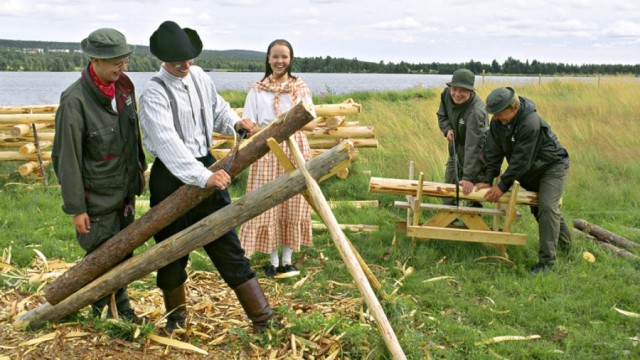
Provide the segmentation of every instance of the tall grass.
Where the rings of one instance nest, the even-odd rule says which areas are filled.
[[[430,180],[442,181],[447,154],[445,140],[437,126],[436,114],[441,89],[414,89],[400,92],[358,93],[341,96],[329,93],[315,99],[316,103],[336,103],[350,97],[364,106],[357,119],[363,124],[374,126],[380,146],[376,149],[363,149],[348,180],[331,179],[321,185],[325,196],[332,200],[380,199],[381,208],[356,209],[346,205],[333,211],[340,223],[378,224],[379,232],[347,234],[380,281],[387,296],[380,300],[408,357],[414,359],[427,357],[460,359],[479,358],[639,358],[640,319],[624,316],[613,310],[613,306],[640,313],[640,263],[616,257],[584,237],[576,236],[571,250],[560,254],[557,264],[548,275],[533,277],[527,269],[536,262],[538,249],[537,225],[526,207],[519,208],[522,215],[514,222],[514,231],[528,233],[527,245],[508,249],[514,268],[502,263],[478,259],[495,254],[495,250],[478,244],[441,241],[412,240],[394,229],[394,221],[404,219],[405,213],[391,206],[400,196],[372,194],[368,192],[368,175],[393,178],[407,178],[409,160]],[[598,224],[637,242],[640,238],[639,190],[640,174],[639,103],[640,81],[626,78],[605,78],[598,84],[563,81],[515,87],[518,93],[533,100],[541,116],[548,121],[571,155],[570,177],[563,199],[563,213],[568,221],[579,218]],[[13,263],[28,267],[37,246],[48,258],[62,257],[73,262],[83,255],[75,243],[70,219],[60,211],[59,188],[16,184],[15,175],[6,175],[0,179],[0,195],[4,202],[0,210],[0,248],[12,247]],[[290,286],[299,279],[282,281],[277,287],[286,289],[286,296],[312,303],[327,302],[346,296],[360,296],[354,288],[335,286],[352,280],[327,232],[317,230],[314,234],[314,247],[302,249],[307,254],[302,273],[316,272],[311,279],[297,289]],[[261,346],[277,346],[288,341],[290,333],[307,334],[338,324],[335,328],[350,335],[342,357],[362,358],[374,351],[379,359],[389,357],[378,334],[349,319],[315,313],[297,315],[285,306],[280,311],[293,326],[274,338],[260,338]],[[541,340],[507,342],[490,345],[479,344],[496,335],[541,335]],[[216,271],[203,256],[191,256],[193,269]],[[493,88],[509,84],[492,83],[478,85],[478,94],[484,99]],[[230,188],[233,196],[243,195],[246,173]],[[251,261],[257,268],[269,260],[265,254],[255,254]],[[584,251],[593,252],[597,260],[592,264],[581,259]],[[224,93],[228,97],[241,101],[243,93]],[[246,336],[239,347],[256,340]],[[403,278],[403,273],[409,266],[415,271]],[[448,275],[438,282],[426,280]],[[5,174],[13,168],[2,165]]]

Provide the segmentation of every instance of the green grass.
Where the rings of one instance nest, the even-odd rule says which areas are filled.
[[[393,202],[402,196],[372,194],[368,192],[369,171],[374,177],[407,178],[409,161],[430,180],[442,181],[446,158],[445,141],[437,127],[438,90],[414,90],[400,92],[358,93],[340,96],[331,93],[315,99],[316,103],[337,103],[350,97],[363,105],[363,112],[356,118],[363,124],[374,126],[380,146],[376,149],[363,149],[347,180],[331,179],[320,185],[328,200],[380,200],[381,207],[357,209],[345,205],[333,210],[340,223],[380,225],[380,231],[371,233],[346,233],[380,281],[386,294],[381,303],[408,358],[417,359],[428,357],[454,359],[484,358],[597,359],[639,358],[640,348],[629,339],[640,335],[640,319],[621,316],[613,306],[640,314],[640,267],[638,262],[614,256],[584,237],[575,235],[572,250],[560,254],[555,268],[548,275],[533,277],[528,270],[538,259],[537,225],[526,207],[518,208],[522,214],[514,223],[514,231],[528,233],[527,245],[520,247],[509,247],[508,252],[515,265],[476,259],[496,254],[492,248],[470,243],[412,240],[394,230],[395,221],[404,219],[406,213],[393,207]],[[600,85],[566,81],[515,87],[519,94],[532,99],[570,153],[572,161],[569,182],[563,200],[563,212],[568,222],[581,218],[636,241],[640,238],[640,192],[636,189],[640,180],[640,124],[638,120],[640,84],[636,79],[604,78]],[[48,257],[77,261],[83,254],[75,241],[70,219],[61,212],[59,188],[26,184],[14,174],[16,165],[1,164],[0,195],[4,202],[0,210],[0,248],[11,249],[13,265],[29,267],[37,249]],[[292,326],[277,334],[258,338],[244,334],[235,346],[244,347],[251,341],[262,347],[275,347],[288,341],[290,334],[303,335],[334,326],[332,334],[348,333],[343,357],[362,358],[373,352],[383,358],[389,356],[375,326],[363,327],[359,319],[315,313],[296,315],[286,306],[280,309]],[[337,286],[333,283],[351,283],[351,278],[329,234],[323,231],[315,231],[313,248],[304,248],[306,255],[303,272],[319,270],[304,286],[292,289],[293,279],[283,281],[287,296],[309,303],[330,302],[338,295],[361,296],[355,288]],[[541,340],[514,341],[488,345],[475,344],[502,335],[541,335]],[[192,269],[215,271],[205,256],[192,255]],[[244,172],[231,187],[232,196],[242,196],[247,176]],[[506,84],[481,84],[477,92],[484,98],[494,87]],[[265,254],[255,254],[251,261],[257,268],[269,260]],[[243,94],[225,93],[237,108],[242,105]],[[597,260],[592,264],[581,259],[584,251],[592,252]],[[404,268],[412,267],[415,271],[398,283]],[[425,281],[442,275],[450,278],[429,282]],[[390,247],[395,236],[397,246]]]

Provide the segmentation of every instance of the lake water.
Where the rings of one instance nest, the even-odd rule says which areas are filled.
[[[344,94],[359,91],[370,91],[401,90],[418,87],[429,88],[443,88],[446,82],[450,81],[452,75],[394,74],[371,74],[297,73],[309,86],[314,95],[320,95],[324,93]],[[79,72],[0,72],[0,106],[50,104],[58,104],[60,93],[69,85],[79,77]],[[231,72],[209,72],[219,90],[233,89],[247,91],[252,83],[262,78],[263,73]],[[476,76],[476,83],[489,82],[507,82],[514,85],[556,79],[552,77],[510,77]],[[132,72],[128,74],[136,86],[138,97],[142,92],[146,83],[155,73],[147,72]],[[597,81],[597,78],[580,78],[585,81]]]

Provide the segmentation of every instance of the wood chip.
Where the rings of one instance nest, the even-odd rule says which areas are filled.
[[[164,337],[153,334],[147,334],[148,338],[161,344],[181,349],[196,352],[203,355],[208,355],[208,352],[195,346],[188,343],[177,340]]]
[[[52,340],[60,333],[56,331],[53,332],[34,339],[29,340],[25,342],[19,344],[19,346],[30,346],[40,344],[40,343]]]
[[[542,338],[540,335],[533,335],[529,336],[498,336],[484,341],[478,342],[475,343],[476,346],[481,345],[488,345],[502,342],[511,341],[519,341],[538,340]]]
[[[634,318],[640,318],[640,314],[623,310],[618,308],[614,306],[614,310],[623,315]]]

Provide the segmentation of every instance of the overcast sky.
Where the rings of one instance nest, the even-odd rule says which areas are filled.
[[[30,0],[0,0],[0,38],[18,40],[38,40],[68,42],[79,42],[95,29],[102,27],[113,27],[123,32],[131,44],[148,45],[149,36],[164,20],[173,20],[181,26],[195,29],[201,36],[205,49],[216,50],[240,49],[265,51],[268,43],[277,38],[285,38],[292,43],[296,57],[327,56],[378,62],[465,62],[471,59],[487,63],[495,59],[502,64],[509,56],[521,60],[581,64],[589,63],[626,64],[640,64],[640,0],[543,0],[539,1],[489,0],[186,0],[113,0],[107,1],[67,0],[34,1]]]

